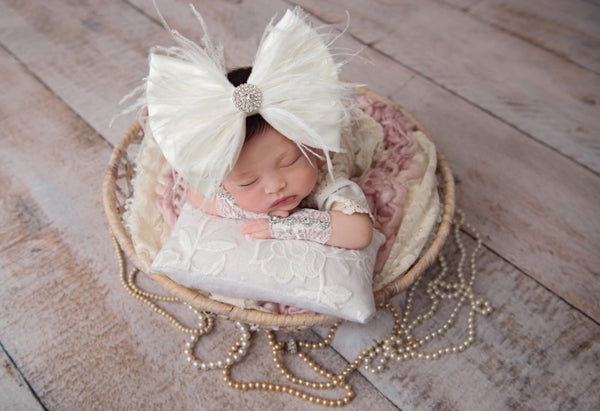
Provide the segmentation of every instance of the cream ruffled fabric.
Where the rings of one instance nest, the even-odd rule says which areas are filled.
[[[439,217],[440,209],[440,201],[437,189],[436,169],[437,165],[437,159],[435,146],[421,131],[410,133],[420,148],[412,159],[422,165],[425,171],[421,179],[414,182],[409,186],[404,210],[404,216],[391,251],[382,271],[375,276],[373,287],[375,291],[379,290],[397,277],[399,273],[405,273],[419,256],[429,237],[431,232]]]
[[[126,202],[126,210],[123,216],[124,222],[130,233],[136,253],[143,264],[142,270],[149,273],[151,264],[155,257],[170,234],[171,228],[164,219],[158,207],[156,190],[158,177],[162,168],[166,161],[159,148],[147,129],[135,162],[135,177],[133,181],[133,196]]]

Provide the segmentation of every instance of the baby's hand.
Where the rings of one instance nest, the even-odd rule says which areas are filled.
[[[266,219],[254,219],[246,222],[242,224],[241,229],[241,233],[249,236],[256,239],[266,239],[271,238],[272,235],[269,221]]]

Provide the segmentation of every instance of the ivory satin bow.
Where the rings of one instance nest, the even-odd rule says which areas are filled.
[[[179,46],[166,48],[156,47],[151,52],[149,73],[146,83],[146,100],[150,130],[168,162],[192,187],[210,196],[232,169],[244,143],[246,116],[258,113],[272,126],[286,137],[296,142],[303,151],[322,150],[330,167],[330,152],[340,152],[340,133],[347,115],[343,101],[352,86],[338,80],[339,65],[334,61],[323,38],[307,24],[301,11],[297,8],[292,11],[288,10],[276,25],[268,24],[261,40],[247,84],[236,88],[227,80],[222,49],[214,46],[208,36],[202,17],[194,10],[205,34],[202,47],[171,30]]]

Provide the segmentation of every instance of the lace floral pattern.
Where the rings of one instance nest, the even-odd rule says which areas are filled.
[[[186,205],[183,209],[170,237],[156,257],[152,266],[153,271],[167,274],[176,281],[188,287],[199,288],[208,292],[265,301],[270,301],[288,306],[295,306],[359,322],[366,321],[375,310],[372,292],[372,272],[377,250],[384,240],[379,232],[370,246],[363,250],[345,250],[308,241],[252,240],[239,233],[240,221],[209,216]]]

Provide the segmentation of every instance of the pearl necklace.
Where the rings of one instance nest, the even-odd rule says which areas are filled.
[[[148,305],[156,312],[164,316],[180,330],[188,335],[184,351],[188,363],[202,371],[222,369],[223,379],[229,387],[240,390],[260,390],[285,393],[309,402],[332,407],[346,405],[355,397],[354,390],[347,380],[350,375],[361,366],[373,373],[381,373],[386,369],[389,361],[399,361],[412,359],[425,360],[435,360],[445,355],[465,351],[475,340],[475,314],[488,315],[492,309],[487,301],[476,297],[472,289],[477,271],[476,256],[482,245],[479,233],[465,221],[464,213],[457,211],[453,226],[453,237],[459,251],[460,257],[456,269],[457,282],[447,281],[448,265],[444,256],[439,254],[440,272],[425,287],[430,301],[429,310],[410,321],[414,305],[415,294],[423,276],[419,276],[408,290],[404,308],[402,314],[389,301],[378,307],[389,311],[394,319],[392,329],[388,335],[364,350],[338,374],[332,374],[310,357],[310,351],[326,348],[330,345],[341,322],[335,323],[330,329],[325,339],[319,342],[302,341],[291,338],[284,342],[278,341],[274,331],[266,331],[275,367],[289,384],[282,384],[256,381],[248,382],[236,382],[231,375],[231,368],[245,356],[249,347],[252,331],[258,329],[235,321],[235,327],[240,330],[241,336],[233,345],[223,360],[202,362],[193,354],[201,336],[210,333],[214,326],[214,316],[197,310],[188,304],[184,303],[198,319],[198,328],[185,327],[176,317],[157,305],[155,301],[177,303],[182,301],[177,298],[142,291],[134,282],[138,271],[135,267],[126,277],[124,254],[114,236],[113,241],[119,260],[120,277],[123,285],[132,296]],[[455,325],[461,308],[468,303],[469,307],[466,336],[463,342],[428,352],[423,349],[427,344],[440,338]],[[433,318],[438,311],[441,300],[456,300],[456,304],[443,324],[433,331],[421,337],[415,336],[415,328]],[[298,377],[284,367],[283,358],[285,354],[297,356],[309,366],[321,380],[315,381]],[[464,267],[467,255],[466,248],[460,237],[461,228],[471,233],[476,240],[476,244],[469,258],[470,277],[464,276]],[[346,392],[342,398],[332,399],[309,393],[306,389],[317,390],[340,389]],[[291,384],[305,388],[297,388]]]
[[[224,360],[206,362],[202,362],[194,355],[194,349],[199,340],[200,334],[192,334],[186,342],[184,352],[188,362],[197,369],[204,370],[220,369],[238,362],[246,355],[249,345],[251,335],[248,326],[237,321],[234,326],[241,331],[241,336],[234,346],[235,348],[230,351]],[[189,304],[183,303],[198,317],[199,323],[199,329],[205,330],[206,329],[212,330],[214,322],[213,317],[197,310]]]
[[[214,326],[214,316],[199,311],[186,302],[182,302],[179,298],[151,293],[143,290],[136,285],[135,279],[139,270],[135,267],[126,276],[126,266],[123,252],[114,236],[112,236],[113,243],[115,247],[119,262],[120,281],[124,287],[132,296],[148,305],[157,313],[165,317],[177,328],[181,331],[189,335],[188,339],[185,343],[184,353],[189,363],[196,368],[203,370],[211,370],[217,368],[222,368],[227,365],[231,365],[239,361],[246,355],[249,345],[251,335],[248,326],[239,322],[235,322],[235,327],[239,329],[242,333],[234,351],[229,353],[224,360],[206,362],[202,362],[195,356],[194,351],[197,344],[201,336],[210,333]],[[171,303],[183,303],[198,318],[198,328],[187,327],[175,317],[157,304],[156,301]]]
[[[398,361],[412,359],[434,360],[448,354],[462,352],[475,341],[475,314],[487,315],[493,310],[488,302],[480,298],[476,298],[472,288],[476,274],[476,256],[482,245],[479,233],[465,221],[464,213],[457,211],[457,217],[454,222],[453,229],[453,237],[460,254],[459,261],[456,268],[457,282],[453,283],[446,280],[448,266],[445,258],[441,253],[438,258],[441,269],[438,275],[428,283],[426,290],[431,302],[428,312],[418,315],[409,323],[409,318],[412,313],[415,293],[423,276],[418,277],[408,291],[403,316],[389,303],[382,306],[393,314],[394,321],[393,331],[384,339],[375,343],[364,360],[365,368],[374,373],[382,372],[389,360]],[[449,331],[455,323],[459,313],[464,304],[468,302],[470,307],[467,319],[467,334],[465,339],[462,343],[441,348],[431,352],[425,352],[418,349]],[[440,305],[440,300],[453,300],[457,300],[456,304],[443,325],[425,336],[418,338],[414,335],[415,328],[435,315]],[[475,238],[476,244],[469,258],[470,268],[470,278],[466,279],[463,269],[467,255],[466,248],[460,237],[461,227],[471,232]],[[378,357],[377,365],[373,365],[374,360]]]

